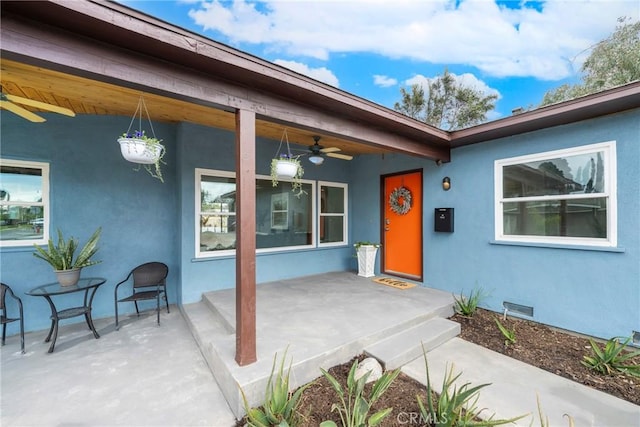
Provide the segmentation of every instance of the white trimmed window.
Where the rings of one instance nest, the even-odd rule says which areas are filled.
[[[31,246],[35,244],[46,244],[49,237],[49,163],[0,159],[0,246],[4,247],[15,246]]]
[[[315,182],[303,180],[302,185],[303,194],[296,196],[291,190],[291,183],[283,179],[274,188],[270,176],[256,176],[256,242],[257,252],[267,252],[314,247],[315,237]],[[235,173],[224,171],[196,169],[195,173],[196,185],[195,253],[198,258],[235,255],[236,243],[236,188]]]
[[[504,241],[614,247],[617,245],[616,162],[616,141],[601,143],[495,161],[495,241]]]
[[[335,246],[347,244],[347,212],[348,190],[347,184],[324,182],[319,182],[319,203],[320,207],[319,212],[319,228],[318,232],[319,240],[319,246]]]

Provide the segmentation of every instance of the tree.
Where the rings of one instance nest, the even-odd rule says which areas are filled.
[[[617,27],[613,34],[606,39],[601,41],[592,47],[592,52],[581,67],[582,77],[582,83],[571,85],[565,84],[544,94],[541,106],[547,105],[602,91],[634,81],[640,80],[640,21],[634,23],[628,18],[619,18]]]
[[[430,125],[447,130],[454,130],[476,125],[486,121],[487,112],[493,110],[498,96],[494,94],[486,95],[481,91],[462,84],[456,80],[454,76],[445,69],[443,75],[430,80],[426,88],[418,84],[412,85],[410,92],[401,87],[401,101],[394,104],[394,109],[415,119],[425,122]],[[425,89],[427,93],[425,99]]]

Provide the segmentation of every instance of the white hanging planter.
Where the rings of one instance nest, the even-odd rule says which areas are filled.
[[[275,164],[276,171],[276,175],[278,179],[292,179],[297,174],[298,170],[298,163],[287,159],[276,160],[276,166]]]
[[[118,139],[120,146],[122,156],[128,161],[140,164],[154,164],[160,159],[164,150],[164,146],[158,143],[148,143],[144,140],[139,138],[128,138],[122,137]]]
[[[298,197],[307,192],[302,189],[302,183],[301,179],[304,173],[304,169],[303,169],[298,156],[292,156],[289,146],[288,138],[286,129],[285,128],[275,157],[271,159],[270,170],[270,174],[273,187],[277,187],[280,180],[290,181],[293,193]],[[286,143],[286,152],[280,152],[284,140]]]
[[[162,160],[165,154],[165,148],[161,143],[161,139],[156,138],[151,119],[142,96],[141,96],[131,122],[127,131],[120,136],[117,140],[120,146],[122,156],[128,161],[141,165],[153,177],[164,183],[161,168],[161,164],[167,164]],[[146,115],[152,136],[147,136],[145,132],[142,128],[142,120],[143,110]],[[139,120],[139,129],[132,133],[131,129],[134,121],[137,116]],[[134,170],[139,170],[139,167]]]
[[[375,264],[378,247],[374,245],[361,245],[357,248],[358,268],[358,276],[367,277],[371,277],[375,276],[374,270],[375,268]]]

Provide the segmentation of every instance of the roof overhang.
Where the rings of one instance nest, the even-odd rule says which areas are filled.
[[[61,103],[73,105],[91,97],[90,90],[101,91],[93,99],[100,109],[122,114],[114,100],[124,96],[137,97],[142,91],[165,108],[158,120],[186,121],[180,113],[189,105],[192,117],[202,117],[198,123],[233,129],[233,110],[252,109],[258,118],[257,135],[278,140],[284,127],[289,128],[289,135],[303,144],[310,143],[312,134],[321,134],[324,142],[356,154],[396,152],[449,162],[451,148],[474,144],[616,113],[640,107],[640,81],[610,90],[519,114],[458,131],[446,132],[334,87],[113,2],[52,0],[38,2],[0,1],[2,21],[2,80],[5,85],[5,76],[27,76],[26,68],[47,74],[45,79],[25,79],[33,93],[44,91],[56,72],[58,86],[83,84],[86,89],[85,93],[67,93]],[[49,82],[36,87],[39,81]]]

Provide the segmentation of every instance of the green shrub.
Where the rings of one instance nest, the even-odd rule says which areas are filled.
[[[515,325],[513,329],[509,329],[503,325],[501,323],[496,317],[495,321],[500,331],[504,337],[505,339],[505,346],[508,346],[510,344],[515,344],[516,340],[515,329]]]
[[[604,347],[601,349],[593,339],[589,339],[591,347],[591,355],[585,355],[581,363],[585,366],[595,370],[606,375],[612,375],[616,373],[623,373],[635,376],[640,377],[640,365],[627,364],[628,361],[640,355],[640,351],[623,352],[631,340],[631,336],[623,342],[619,342],[621,337],[615,337],[608,340]]]
[[[455,294],[453,297],[455,302],[455,306],[454,308],[457,313],[464,316],[472,317],[475,313],[480,303],[486,296],[486,294],[481,287],[477,287],[471,291],[467,297],[462,292],[457,298]]]
[[[459,388],[455,383],[463,373],[454,374],[454,365],[448,368],[443,382],[442,391],[439,395],[435,394],[431,385],[426,353],[423,349],[427,379],[426,385],[427,389],[427,405],[417,396],[418,405],[420,410],[422,419],[431,422],[435,427],[494,426],[509,424],[528,416],[527,414],[509,419],[493,419],[493,415],[487,419],[480,420],[480,415],[484,409],[478,409],[477,404],[480,395],[478,391],[491,384],[483,384],[471,387],[471,383],[465,383]],[[432,396],[437,396],[435,404]]]
[[[354,427],[375,426],[381,423],[383,419],[391,413],[394,408],[387,408],[379,411],[369,417],[369,412],[371,408],[375,403],[384,393],[399,374],[401,370],[389,371],[385,372],[373,385],[368,399],[363,395],[367,378],[369,377],[370,371],[355,381],[354,375],[358,366],[357,359],[352,366],[348,375],[346,392],[333,376],[321,368],[322,372],[337,393],[340,400],[340,404],[333,404],[331,410],[338,410],[343,427]],[[320,424],[320,427],[337,427],[336,423],[332,421],[325,421]]]
[[[262,406],[258,408],[249,408],[249,406],[244,391],[240,388],[244,403],[245,410],[247,413],[247,424],[252,427],[268,427],[272,426],[287,427],[294,427],[301,423],[301,419],[298,409],[300,398],[305,389],[313,383],[309,383],[299,388],[293,394],[289,390],[289,380],[291,368],[291,363],[285,374],[284,370],[284,365],[286,357],[286,350],[275,377],[274,376],[276,366],[277,352],[274,357],[274,361],[267,385],[264,402]]]

